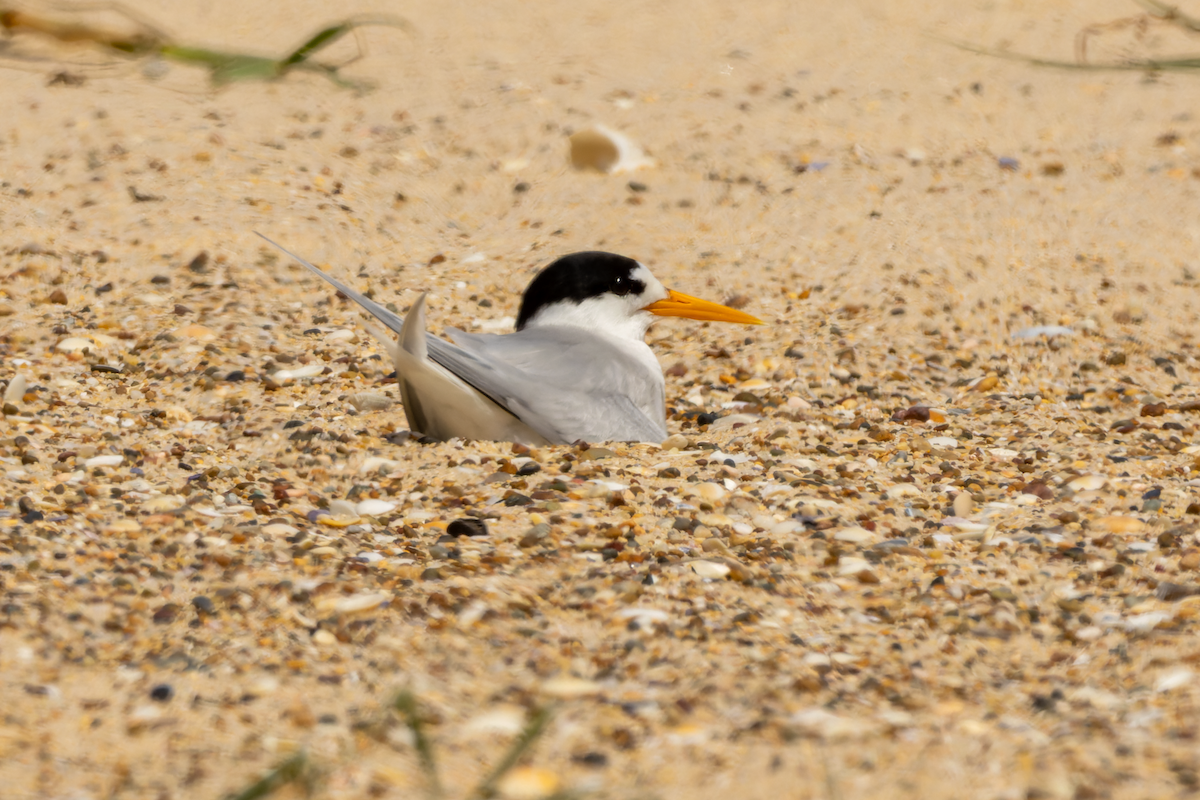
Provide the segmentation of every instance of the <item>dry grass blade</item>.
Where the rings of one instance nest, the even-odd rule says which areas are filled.
[[[368,88],[367,82],[350,80],[340,76],[339,70],[362,57],[361,42],[359,52],[341,64],[322,63],[312,59],[316,54],[346,36],[368,26],[384,26],[410,29],[403,19],[382,16],[350,18],[324,27],[284,57],[278,59],[237,52],[228,52],[176,43],[158,29],[118,4],[75,6],[72,11],[81,12],[101,7],[133,21],[134,29],[126,33],[81,21],[67,21],[0,7],[0,25],[8,34],[31,33],[66,43],[89,43],[128,56],[155,56],[208,69],[212,83],[217,87],[241,80],[276,80],[295,69],[321,74],[339,86],[358,89]]]
[[[497,783],[512,769],[535,742],[541,737],[552,714],[551,709],[538,707],[505,755],[488,776],[477,788],[474,793],[475,797],[489,798],[495,794]]]
[[[229,800],[257,800],[273,793],[286,785],[298,782],[303,784],[307,795],[312,783],[312,776],[306,753],[300,751],[284,761],[257,781],[236,794],[230,796]]]
[[[1138,4],[1147,9],[1148,13],[1162,20],[1171,22],[1195,32],[1200,32],[1200,18],[1192,17],[1179,10],[1177,6],[1171,6],[1152,0],[1135,0]]]
[[[1013,60],[1036,66],[1076,70],[1099,71],[1134,71],[1147,72],[1192,70],[1200,69],[1200,54],[1094,62],[1088,60],[1088,43],[1102,33],[1132,29],[1135,40],[1141,41],[1152,24],[1158,23],[1177,28],[1188,33],[1200,33],[1200,18],[1191,17],[1175,7],[1153,0],[1134,0],[1147,11],[1135,16],[1087,26],[1077,33],[1075,44],[1076,61],[1043,58],[949,39],[943,40],[957,47],[975,53]]]
[[[32,33],[64,43],[87,43],[96,44],[126,54],[140,55],[153,52],[168,40],[164,33],[131,12],[111,4],[86,4],[72,10],[76,11],[112,10],[134,23],[132,31],[124,32],[81,21],[70,21],[28,13],[16,9],[0,7],[0,26],[11,35],[17,33]]]
[[[1083,71],[1132,71],[1149,72],[1175,70],[1200,69],[1200,55],[1155,59],[1136,60],[1128,62],[1114,62],[1086,63],[1043,58],[1005,50],[993,49],[950,39],[942,39],[951,45],[970,52],[1024,63],[1036,66]]]
[[[422,769],[429,782],[429,795],[436,800],[444,796],[438,773],[432,745],[424,733],[424,725],[419,713],[416,698],[410,691],[406,690],[399,693],[393,702],[393,706],[403,717],[414,738],[414,746],[417,752]]]

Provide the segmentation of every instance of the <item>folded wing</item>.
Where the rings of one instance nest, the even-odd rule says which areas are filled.
[[[452,329],[447,331],[458,348],[439,339],[437,348],[430,344],[430,357],[500,404],[550,441],[633,441],[660,442],[666,438],[661,371],[656,367],[649,369],[626,350],[591,331],[565,326],[529,328],[509,335],[470,334]]]

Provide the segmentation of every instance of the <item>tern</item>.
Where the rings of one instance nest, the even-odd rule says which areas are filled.
[[[528,445],[607,441],[661,442],[667,438],[664,375],[644,336],[657,315],[758,325],[762,320],[732,308],[669,290],[635,259],[604,252],[579,252],[559,258],[536,275],[523,295],[515,332],[508,334],[474,334],[447,327],[451,342],[426,333],[425,293],[420,294],[403,319],[265,236],[258,235],[356,302],[400,337],[396,340],[373,325],[367,327],[393,358],[402,402],[411,430],[441,440],[456,438],[516,442]]]

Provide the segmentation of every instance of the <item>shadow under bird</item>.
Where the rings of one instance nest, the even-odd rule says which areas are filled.
[[[667,436],[664,380],[660,365],[643,337],[657,315],[761,325],[762,321],[741,311],[666,289],[645,266],[631,258],[603,252],[581,252],[561,257],[540,272],[524,292],[514,334],[472,334],[448,327],[449,342],[426,332],[424,292],[403,319],[264,236],[257,234],[363,307],[400,337],[397,341],[374,326],[367,327],[391,355],[409,427],[418,432],[442,440],[453,438],[518,442],[530,445],[606,441],[662,442]]]

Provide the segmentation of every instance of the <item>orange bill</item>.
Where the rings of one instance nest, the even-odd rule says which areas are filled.
[[[660,316],[673,316],[693,319],[729,322],[755,325],[766,324],[758,318],[727,306],[693,297],[673,290],[669,290],[669,297],[646,306],[645,310]]]

